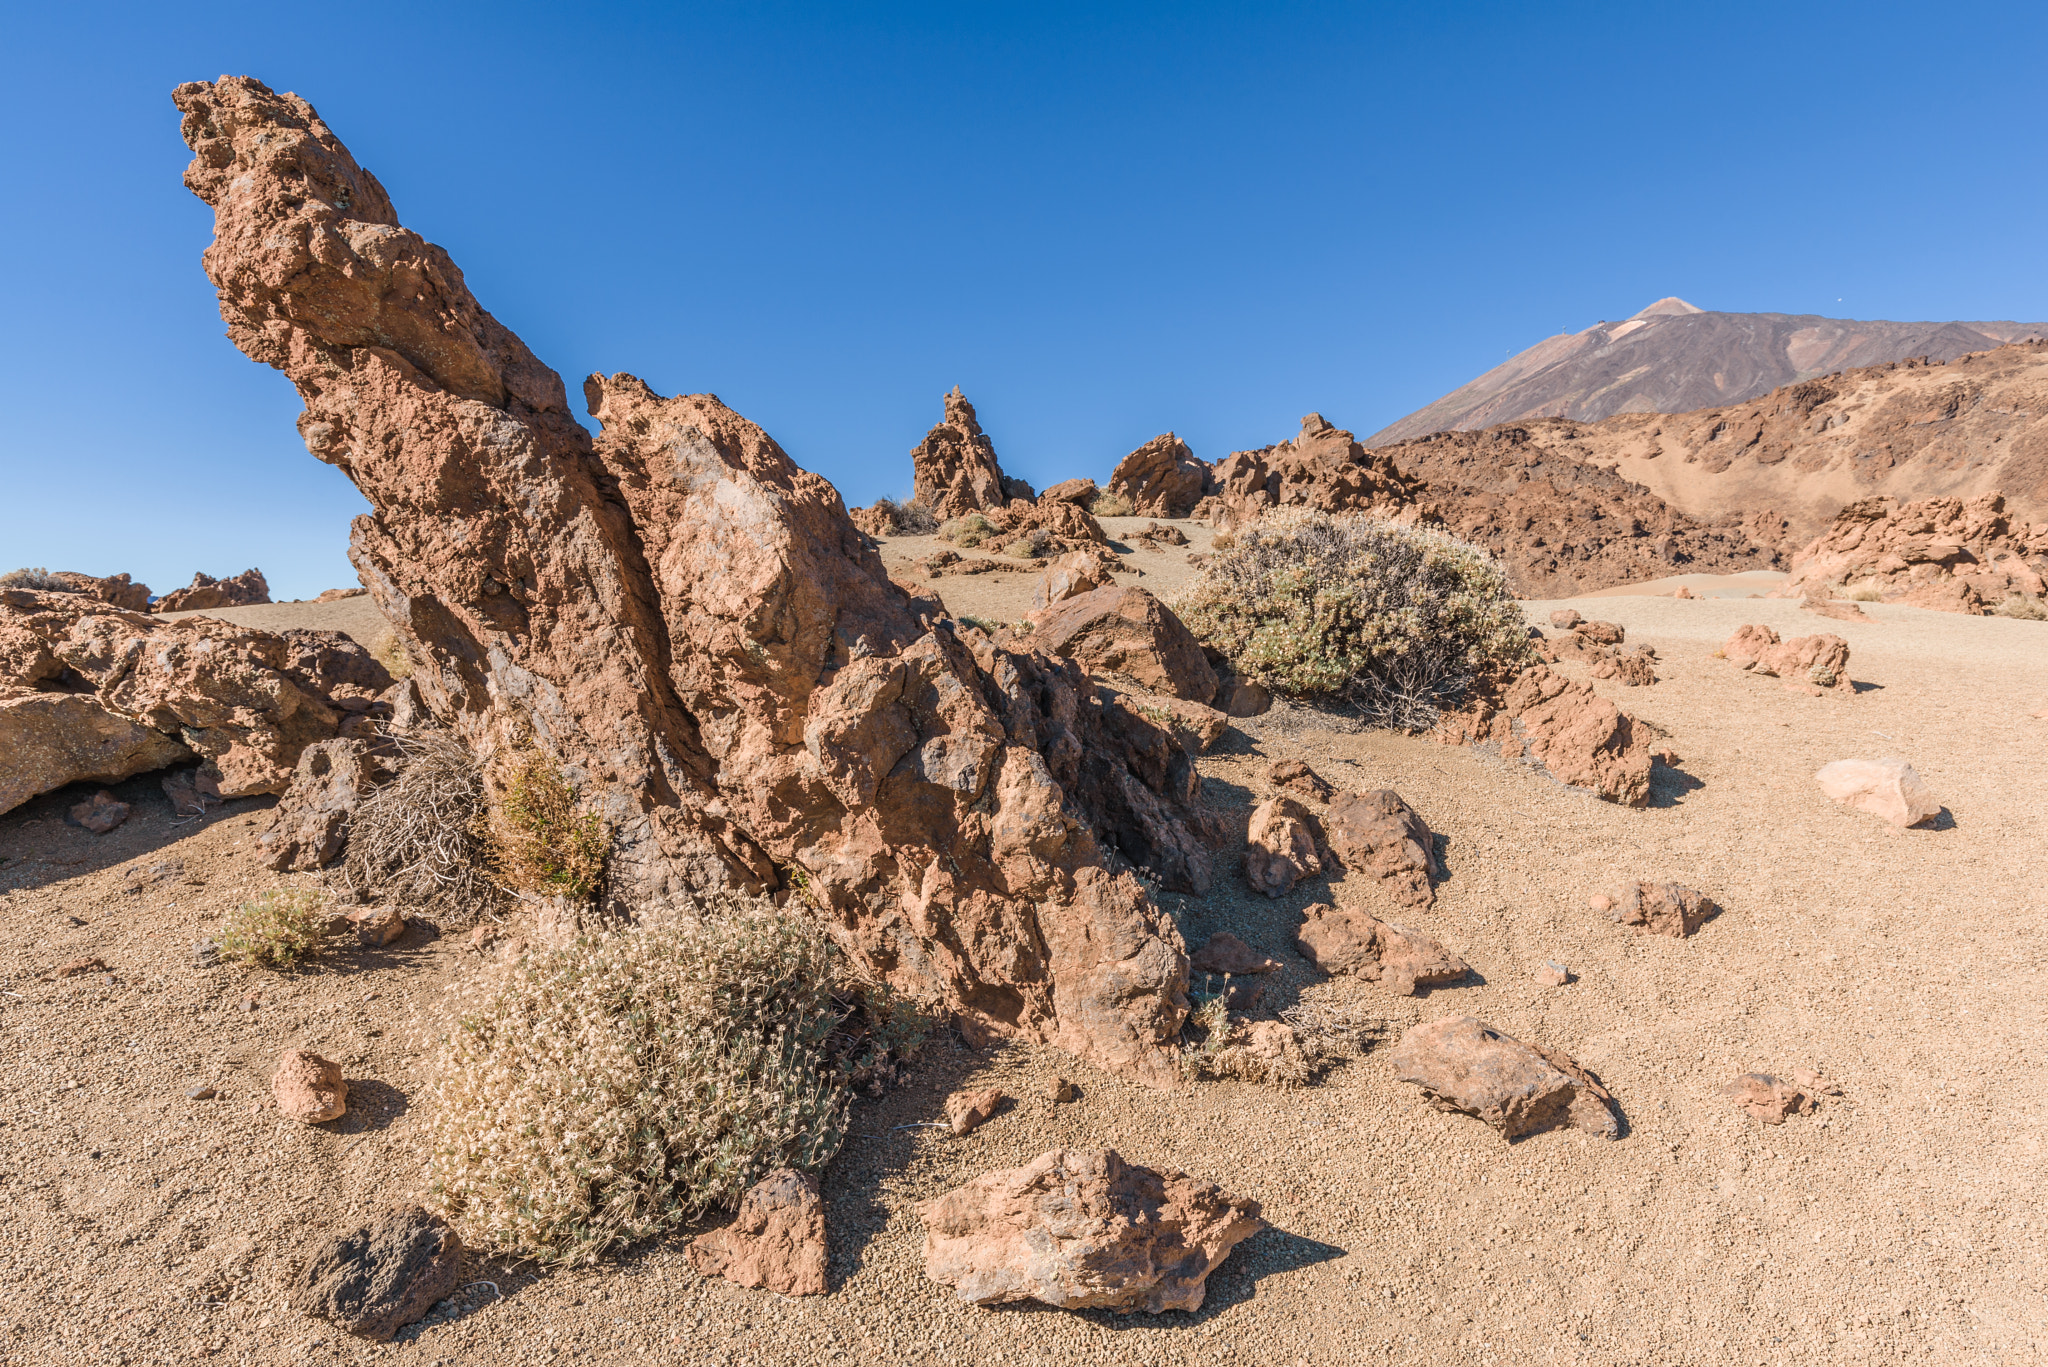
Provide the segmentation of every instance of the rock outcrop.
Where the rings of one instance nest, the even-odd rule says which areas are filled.
[[[1111,585],[1064,600],[1032,615],[1032,646],[1050,653],[1071,658],[1091,674],[1123,674],[1144,689],[1207,705],[1216,696],[1218,679],[1199,642],[1168,606],[1143,588]]]
[[[1210,464],[1195,457],[1185,443],[1169,431],[1145,443],[1120,460],[1111,476],[1106,492],[1129,503],[1131,516],[1187,518],[1204,497],[1215,491]]]
[[[1156,1313],[1200,1308],[1207,1277],[1237,1243],[1264,1228],[1259,1205],[1172,1170],[1158,1171],[1125,1163],[1113,1149],[1052,1150],[1020,1168],[991,1172],[917,1207],[925,1228],[926,1275],[955,1289],[958,1299],[977,1306],[1032,1300],[1064,1309],[1108,1308]]]
[[[1397,903],[1412,908],[1425,908],[1434,901],[1432,879],[1443,875],[1434,853],[1434,836],[1416,812],[1392,789],[1336,795],[1323,818],[1323,831],[1331,851],[1349,872],[1376,880],[1378,887]]]
[[[1500,1131],[1509,1140],[1566,1124],[1603,1138],[1615,1138],[1619,1128],[1610,1095],[1593,1075],[1561,1052],[1529,1045],[1471,1017],[1451,1017],[1411,1027],[1392,1051],[1391,1061],[1398,1079],[1421,1087],[1438,1109],[1473,1115]]]
[[[387,197],[306,104],[243,77],[177,89],[194,158],[187,184],[216,210],[216,240],[204,258],[236,345],[290,375],[307,406],[298,426],[311,452],[346,472],[374,509],[354,524],[350,554],[363,583],[405,641],[426,707],[481,753],[535,743],[565,767],[613,832],[603,909],[614,916],[653,913],[711,885],[770,890],[794,867],[850,955],[899,987],[947,1001],[970,1028],[1042,1039],[1161,1086],[1176,1076],[1167,1046],[1185,1016],[1186,957],[1177,932],[1134,879],[1107,871],[1098,840],[1107,839],[1169,887],[1206,888],[1213,837],[1188,755],[1168,731],[1098,692],[1074,663],[957,630],[937,604],[896,587],[828,483],[798,468],[769,436],[707,394],[663,399],[631,375],[591,376],[583,392],[603,431],[594,443],[571,415],[560,380],[475,301],[448,255],[400,225]],[[941,482],[930,502],[998,496],[970,408],[954,398],[919,475]]]
[[[1326,973],[1354,975],[1375,982],[1400,995],[1413,996],[1419,987],[1447,986],[1468,977],[1471,967],[1428,934],[1378,919],[1356,908],[1317,903],[1305,908],[1303,924],[1297,932],[1297,942],[1305,956]]]
[[[59,571],[50,577],[63,583],[72,591],[128,611],[145,612],[150,610],[151,592],[147,584],[134,583],[127,572],[103,578],[70,571]]]
[[[196,573],[191,585],[164,595],[155,605],[155,612],[169,612],[213,609],[271,603],[266,580],[259,569],[252,568],[226,579],[216,579],[203,573]]]
[[[1045,489],[1039,496],[1039,501],[1053,503],[1069,503],[1086,511],[1101,492],[1093,479],[1082,477],[1061,481]]]
[[[703,1276],[722,1276],[740,1286],[765,1289],[787,1296],[826,1293],[827,1236],[824,1205],[815,1176],[784,1167],[768,1174],[743,1194],[736,1218],[728,1225],[692,1239],[686,1250],[692,1267]]]
[[[80,594],[0,589],[0,811],[72,781],[109,782],[195,758],[208,761],[202,778],[216,797],[283,792],[305,747],[335,736],[343,715],[320,690],[319,672],[307,673],[291,641],[271,633],[206,617],[173,621],[117,609]]]
[[[2048,522],[2028,525],[2009,516],[2002,494],[1994,492],[1970,499],[1932,498],[1901,505],[1889,497],[1866,498],[1842,508],[1826,531],[1791,557],[1791,576],[1771,596],[1827,599],[1838,586],[1885,602],[1978,615],[2009,599],[2048,600]]]
[[[991,442],[979,425],[975,411],[957,386],[944,397],[944,417],[912,451],[915,500],[941,521],[977,511],[1005,509],[1013,497],[1032,498],[1028,484],[1005,477]]]
[[[1832,762],[1816,772],[1815,780],[1830,799],[1857,810],[1868,812],[1904,829],[1937,817],[1943,808],[1914,768],[1906,761],[1896,757],[1876,760],[1845,760]]]
[[[1075,551],[1062,556],[1052,564],[1045,574],[1034,597],[1033,609],[1045,609],[1094,591],[1113,582],[1096,557],[1084,551]]]
[[[265,866],[277,871],[308,871],[332,864],[341,854],[348,824],[359,802],[373,789],[394,776],[394,770],[369,740],[343,738],[314,743],[303,750],[290,785],[272,812],[270,822],[258,840]]]
[[[1303,417],[1300,432],[1293,440],[1260,449],[1234,453],[1216,466],[1208,482],[1212,490],[1194,515],[1210,517],[1221,529],[1248,525],[1276,507],[1316,508],[1329,513],[1374,513],[1410,518],[1425,513],[1423,484],[1400,471],[1386,455],[1366,450],[1347,430],[1335,428],[1318,413]]]
[[[418,1206],[395,1207],[369,1223],[330,1240],[317,1251],[291,1288],[291,1301],[301,1312],[330,1321],[350,1334],[376,1342],[389,1341],[398,1330],[423,1318],[436,1302],[455,1292],[461,1278],[463,1246],[457,1232],[438,1216]]]

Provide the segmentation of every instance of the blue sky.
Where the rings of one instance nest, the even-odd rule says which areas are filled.
[[[2048,8],[2038,5],[1174,5],[533,5],[359,7],[189,4],[15,7],[0,56],[0,186],[0,380],[9,417],[0,446],[0,562],[138,575],[158,590],[259,564],[281,598],[354,582],[344,545],[360,496],[297,443],[291,386],[228,345],[199,262],[211,214],[182,188],[174,83],[236,72],[303,94],[391,192],[405,223],[450,250],[481,300],[577,388],[588,371],[632,370],[663,392],[714,391],[857,502],[909,489],[908,454],[957,382],[977,405],[1008,470],[1038,483],[1107,472],[1124,451],[1170,428],[1210,459],[1290,435],[1306,410],[1369,433],[1534,342],[1676,293],[1703,307],[1903,319],[2048,318],[2048,162],[2040,74]]]

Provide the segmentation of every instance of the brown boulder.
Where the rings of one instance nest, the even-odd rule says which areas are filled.
[[[1327,974],[1351,974],[1380,983],[1398,995],[1413,996],[1419,987],[1445,986],[1460,981],[1470,973],[1470,966],[1427,934],[1381,920],[1354,908],[1318,903],[1308,907],[1296,938],[1304,954]]]
[[[1571,681],[1540,664],[1522,672],[1506,690],[1502,708],[1523,731],[1518,748],[1545,767],[1560,783],[1592,790],[1604,798],[1632,807],[1648,804],[1652,749],[1628,716],[1582,681]]]
[[[1279,961],[1259,954],[1238,937],[1227,931],[1214,932],[1191,958],[1190,965],[1194,972],[1216,975],[1246,976],[1277,972],[1282,966]]]
[[[1832,762],[1816,772],[1815,778],[1828,798],[1856,809],[1874,814],[1903,829],[1937,817],[1943,808],[1914,768],[1901,758],[1874,760],[1845,760]]]
[[[1569,630],[1576,627],[1584,620],[1580,613],[1573,609],[1567,608],[1551,611],[1549,619],[1553,627],[1563,630]]]
[[[112,793],[102,790],[87,800],[73,805],[68,812],[68,821],[96,834],[108,834],[127,820],[130,814],[129,805],[116,799]]]
[[[311,452],[346,471],[373,509],[355,522],[350,558],[404,645],[426,708],[481,753],[541,739],[613,832],[602,916],[658,915],[707,887],[774,888],[782,867],[799,867],[857,963],[902,990],[942,1001],[982,1029],[1055,1043],[1121,1073],[1172,1086],[1171,1041],[1185,1015],[1185,955],[1177,932],[1136,881],[1103,868],[1104,839],[1178,890],[1207,886],[1214,837],[1191,760],[1169,731],[1099,695],[1073,662],[999,644],[896,586],[828,483],[800,469],[769,436],[707,394],[664,398],[630,375],[590,378],[583,395],[603,431],[594,442],[572,416],[559,378],[478,304],[447,254],[401,226],[387,196],[304,101],[234,77],[176,91],[194,156],[186,181],[215,211],[215,241],[204,258],[236,345],[289,374],[307,406],[298,426]],[[976,508],[1009,494],[964,401],[953,401],[919,474]]]
[[[784,1295],[822,1294],[827,1290],[826,1269],[827,1243],[824,1206],[815,1176],[784,1167],[770,1173],[744,1194],[733,1223],[695,1238],[686,1246],[690,1263],[702,1276],[720,1275],[742,1287],[763,1288]]]
[[[992,1118],[1007,1098],[999,1088],[958,1091],[948,1096],[944,1105],[944,1111],[953,1136],[964,1136]]]
[[[1658,681],[1653,667],[1655,655],[1641,647],[1629,652],[1608,652],[1595,662],[1589,672],[1591,677],[1616,680],[1628,686],[1648,686]]]
[[[1625,631],[1621,625],[1610,621],[1593,620],[1579,622],[1573,628],[1574,633],[1587,640],[1603,645],[1618,645],[1625,639]]]
[[[1033,614],[1032,646],[1074,660],[1090,673],[1124,674],[1145,689],[1208,705],[1217,692],[1217,678],[1198,642],[1168,607],[1143,588],[1110,586],[1082,594]]]
[[[1064,1309],[1195,1310],[1203,1303],[1206,1278],[1237,1243],[1264,1228],[1259,1205],[1172,1170],[1159,1172],[1125,1163],[1113,1149],[1052,1150],[1023,1167],[989,1173],[916,1207],[925,1228],[926,1275],[955,1289],[959,1300],[980,1306],[1032,1300]]]
[[[974,512],[1004,509],[1015,491],[1028,497],[1027,487],[1004,476],[991,442],[979,426],[975,410],[957,387],[944,397],[944,417],[912,451],[915,500],[942,521]]]
[[[1304,762],[1298,760],[1274,761],[1268,772],[1267,781],[1274,786],[1284,788],[1302,797],[1321,803],[1328,803],[1334,795],[1334,788]]]
[[[1062,556],[1052,564],[1041,581],[1033,602],[1034,609],[1044,609],[1091,592],[1112,582],[1095,557],[1084,551],[1074,551]]]
[[[1815,634],[1781,642],[1777,633],[1768,626],[1749,624],[1739,627],[1722,648],[1723,657],[1760,675],[1778,677],[1832,691],[1842,696],[1854,696],[1854,686],[1848,674],[1849,645],[1842,637],[1831,634]]]
[[[53,573],[52,578],[65,584],[70,590],[127,611],[146,612],[150,610],[151,591],[147,585],[133,582],[128,572],[103,578],[69,571]]]
[[[272,601],[264,577],[259,569],[252,568],[227,579],[216,579],[203,573],[196,573],[191,586],[165,594],[156,602],[154,610],[160,613],[221,608],[268,603]]]
[[[1377,879],[1380,887],[1399,904],[1414,908],[1428,907],[1434,900],[1431,879],[1443,875],[1434,853],[1434,836],[1413,809],[1394,791],[1384,789],[1336,796],[1323,817],[1323,829],[1330,851],[1348,872]]]
[[[346,914],[345,921],[354,931],[360,943],[367,947],[384,947],[403,936],[408,924],[403,912],[396,906],[380,905],[354,909]]]
[[[272,1094],[281,1112],[287,1117],[309,1125],[332,1121],[345,1114],[348,1089],[339,1065],[305,1049],[290,1049],[282,1055],[272,1081]]]
[[[384,664],[344,632],[294,627],[279,633],[288,648],[283,669],[305,689],[353,711],[351,704],[366,705],[393,686],[395,681]]]
[[[1639,928],[1645,932],[1683,938],[1695,933],[1703,924],[1721,911],[1718,904],[1695,890],[1671,883],[1638,882],[1624,893],[1610,914],[1620,924]]]
[[[1322,871],[1313,817],[1301,804],[1289,797],[1274,797],[1258,805],[1250,819],[1245,856],[1245,877],[1253,890],[1274,899],[1292,890],[1297,882]]]
[[[1152,439],[1123,458],[1112,474],[1106,491],[1127,501],[1133,516],[1185,518],[1211,489],[1211,467],[1194,456],[1186,445],[1170,432]]]
[[[460,1284],[463,1246],[457,1233],[443,1219],[418,1206],[393,1208],[369,1224],[332,1239],[318,1250],[291,1287],[291,1302],[305,1314],[330,1321],[352,1335],[378,1342],[389,1341],[400,1328],[422,1319],[437,1302],[454,1292]]]
[[[1085,477],[1065,480],[1048,487],[1039,496],[1040,501],[1072,504],[1086,510],[1093,502],[1101,491],[1095,481]]]
[[[1592,1076],[1562,1053],[1531,1046],[1471,1017],[1450,1017],[1412,1027],[1391,1052],[1396,1079],[1422,1087],[1436,1108],[1474,1115],[1511,1140],[1567,1123],[1604,1139],[1617,1137],[1619,1127],[1608,1095]]]
[[[1766,1125],[1781,1125],[1789,1115],[1812,1111],[1817,1107],[1811,1095],[1800,1086],[1768,1074],[1744,1073],[1723,1086],[1722,1094],[1744,1113]]]
[[[1426,490],[1422,483],[1403,473],[1387,453],[1367,450],[1349,431],[1335,428],[1317,413],[1303,417],[1300,432],[1293,440],[1264,448],[1234,453],[1215,467],[1208,485],[1214,496],[1213,513],[1220,528],[1246,527],[1276,507],[1316,508],[1329,513],[1366,512],[1414,515]]]
[[[368,740],[337,739],[309,745],[302,753],[289,788],[272,811],[270,822],[258,839],[266,867],[281,871],[304,871],[325,867],[340,856],[349,820],[362,797],[395,775],[391,767]]]
[[[1886,495],[1864,499],[1842,508],[1826,531],[1792,556],[1790,578],[1771,593],[1774,598],[1828,599],[1838,585],[1878,599],[1944,611],[1977,614],[2009,598],[2048,600],[2048,524],[2027,525],[2009,517],[2002,495],[1994,492],[1966,500],[1942,497],[1901,504]]]

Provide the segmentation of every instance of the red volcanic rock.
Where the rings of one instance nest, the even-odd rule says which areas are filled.
[[[1196,972],[1235,976],[1257,975],[1278,971],[1282,966],[1279,961],[1259,954],[1238,937],[1226,930],[1213,933],[1191,959],[1191,969]]]
[[[1112,582],[1100,566],[1095,556],[1083,551],[1075,551],[1062,556],[1053,563],[1041,581],[1034,599],[1034,609],[1047,608],[1091,592]]]
[[[1312,815],[1291,797],[1274,797],[1259,805],[1250,819],[1245,858],[1246,879],[1253,890],[1274,899],[1289,892],[1298,880],[1321,872]]]
[[[306,1049],[290,1049],[282,1055],[272,1081],[272,1096],[283,1115],[306,1124],[326,1123],[345,1115],[348,1087],[339,1065]]]
[[[1619,1126],[1610,1105],[1611,1098],[1592,1075],[1560,1052],[1528,1045],[1472,1017],[1451,1017],[1415,1026],[1405,1034],[1390,1055],[1397,1079],[1422,1087],[1438,1109],[1475,1115],[1511,1139],[1567,1123],[1604,1139],[1617,1137]]]
[[[1618,645],[1625,639],[1625,631],[1621,625],[1610,621],[1593,620],[1577,622],[1572,628],[1576,634],[1585,639],[1603,645]]]
[[[1636,927],[1646,932],[1683,938],[1691,935],[1722,909],[1717,904],[1699,892],[1676,884],[1639,882],[1624,893],[1610,915],[1621,924]]]
[[[1781,642],[1776,632],[1768,626],[1749,624],[1739,627],[1720,651],[1725,658],[1760,675],[1779,677],[1833,691],[1842,696],[1854,696],[1854,686],[1848,675],[1849,646],[1845,639],[1832,634],[1816,634]]]
[[[956,387],[944,397],[944,417],[912,452],[915,500],[930,510],[937,519],[945,520],[976,511],[991,511],[1005,508],[1013,496],[1030,497],[1029,487],[1004,475],[991,442],[979,426],[974,408]]]
[[[1207,704],[1217,692],[1217,678],[1200,645],[1172,610],[1143,588],[1110,586],[1073,597],[1031,616],[1035,627],[1030,642],[1037,648],[1073,659],[1091,673],[1121,673],[1148,690]]]
[[[1608,651],[1596,660],[1589,671],[1592,678],[1613,679],[1629,686],[1646,686],[1656,683],[1657,677],[1653,668],[1655,657],[1647,648],[1639,647],[1629,652]]]
[[[266,580],[259,569],[252,568],[238,575],[222,580],[197,572],[191,586],[165,594],[155,605],[156,612],[214,609],[271,602]]]
[[[1072,504],[1086,510],[1100,492],[1095,480],[1087,478],[1075,478],[1056,483],[1043,491],[1038,497],[1041,502],[1065,503]]]
[[[1112,474],[1106,492],[1127,501],[1134,516],[1186,518],[1207,493],[1212,492],[1211,466],[1193,456],[1187,445],[1170,432],[1152,439],[1123,458]]]
[[[1932,498],[1901,505],[1884,495],[1844,506],[1828,529],[1792,557],[1790,578],[1771,596],[1827,599],[1835,586],[1875,591],[1880,600],[1961,613],[1980,613],[2011,597],[2040,600],[2048,596],[2048,524],[2024,524],[2009,518],[2002,496],[1994,492],[1970,499]]]
[[[1461,980],[1470,973],[1470,966],[1427,934],[1381,920],[1357,909],[1320,903],[1309,906],[1296,938],[1305,955],[1327,974],[1347,973],[1380,983],[1399,995],[1413,995],[1419,986],[1444,986]]]
[[[1217,525],[1228,528],[1250,524],[1272,508],[1286,506],[1315,508],[1329,513],[1378,512],[1413,515],[1425,491],[1423,484],[1403,474],[1386,454],[1366,450],[1347,430],[1335,428],[1319,414],[1308,414],[1296,439],[1256,450],[1234,453],[1215,467],[1211,481]]]
[[[1433,901],[1432,878],[1443,875],[1434,855],[1434,837],[1417,813],[1392,789],[1336,796],[1323,817],[1323,829],[1331,851],[1349,872],[1375,878],[1382,889],[1398,903],[1413,908],[1428,907]]]
[[[74,805],[68,810],[69,821],[96,834],[107,834],[128,820],[131,806],[116,799],[112,793],[102,790],[87,800]]]
[[[1722,1094],[1747,1115],[1767,1125],[1781,1125],[1788,1116],[1817,1109],[1813,1098],[1800,1086],[1768,1074],[1747,1073],[1738,1076],[1722,1088]]]
[[[1270,767],[1267,777],[1270,784],[1290,790],[1298,795],[1320,803],[1329,803],[1334,793],[1333,787],[1303,762],[1298,760],[1277,761]]]
[[[177,89],[194,158],[186,183],[216,210],[216,239],[204,258],[235,343],[291,376],[307,406],[298,426],[311,452],[346,472],[373,508],[355,523],[350,554],[364,584],[404,640],[426,708],[480,752],[538,740],[569,771],[612,832],[605,914],[656,914],[711,886],[774,889],[782,866],[800,868],[849,955],[899,988],[945,1001],[973,1028],[1043,1040],[1162,1087],[1177,1077],[1168,1045],[1184,1019],[1186,958],[1177,932],[1134,879],[1103,867],[1101,839],[1178,890],[1206,889],[1216,834],[1201,807],[1199,774],[1172,733],[1097,691],[1075,663],[956,630],[937,603],[896,586],[828,483],[800,469],[767,434],[708,395],[663,398],[629,375],[591,376],[583,393],[603,432],[594,442],[573,419],[559,378],[478,304],[447,254],[401,226],[386,195],[302,100],[235,77]],[[921,494],[1001,507],[1006,490],[969,407],[955,396],[919,467]]]
[[[337,739],[310,744],[302,753],[289,788],[272,811],[268,827],[258,839],[266,866],[276,871],[307,871],[328,865],[340,856],[348,823],[358,803],[374,788],[394,775],[392,770],[366,739]]]
[[[957,1137],[966,1135],[994,1116],[1006,1098],[1005,1094],[997,1088],[956,1091],[946,1099],[944,1110],[952,1133]]]
[[[1825,599],[1810,594],[1801,600],[1799,606],[1803,610],[1836,620],[1859,622],[1869,622],[1873,620],[1855,601]]]
[[[686,1248],[693,1268],[704,1276],[721,1275],[741,1287],[764,1288],[785,1296],[822,1294],[827,1290],[825,1209],[815,1177],[786,1167],[770,1173],[744,1194],[733,1223],[693,1239]]]
[[[1650,747],[1627,716],[1583,682],[1572,682],[1539,664],[1521,673],[1504,693],[1503,709],[1523,730],[1522,744],[1528,755],[1544,765],[1561,783],[1593,790],[1606,799],[1630,806],[1646,806],[1651,762]]]
[[[1576,610],[1567,608],[1551,611],[1550,618],[1553,627],[1563,630],[1569,630],[1578,626],[1584,619]]]
[[[926,1273],[969,1304],[990,1305],[1029,1300],[1067,1309],[1111,1308],[1152,1313],[1200,1308],[1207,1277],[1237,1243],[1264,1228],[1259,1205],[1173,1170],[1157,1171],[1125,1163],[1113,1149],[1087,1150],[1054,1149],[1022,1167],[989,1173],[916,1207],[925,1228]]]
[[[51,577],[69,586],[72,592],[79,593],[128,611],[145,612],[150,610],[151,591],[146,584],[133,583],[127,572],[103,578],[67,571],[59,571]]]

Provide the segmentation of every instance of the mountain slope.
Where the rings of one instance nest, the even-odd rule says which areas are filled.
[[[1474,430],[1518,419],[1547,416],[1593,421],[1624,413],[1678,413],[1753,399],[1775,388],[1824,374],[1918,357],[1946,360],[2022,339],[2048,337],[2048,324],[1999,322],[1898,322],[1839,320],[1810,315],[1720,313],[1700,310],[1682,300],[1667,297],[1620,323],[1602,322],[1579,333],[1546,339],[1435,402],[1374,434],[1365,444],[1374,447],[1448,430]]]

